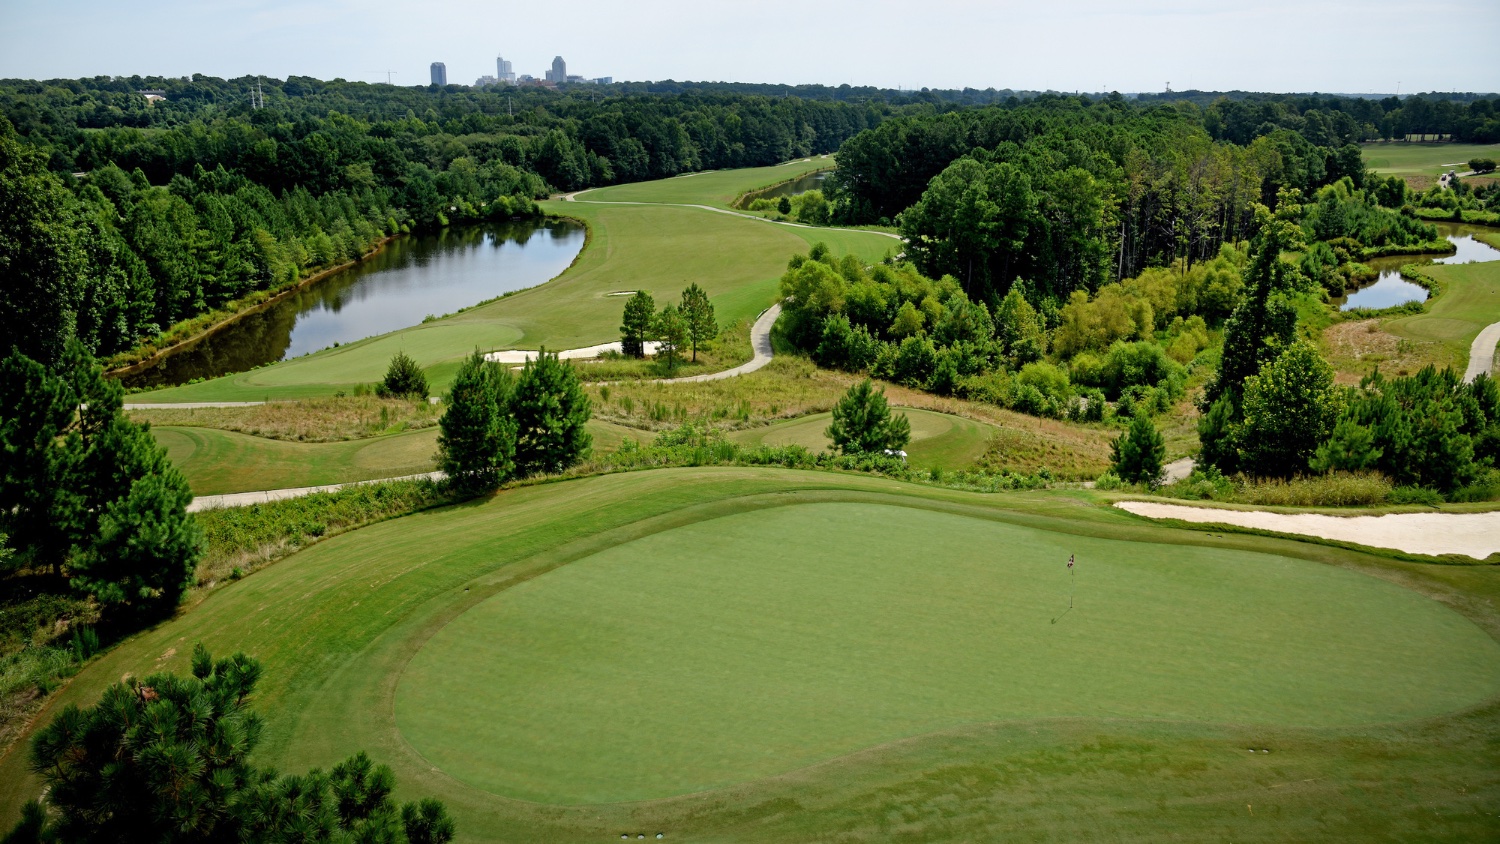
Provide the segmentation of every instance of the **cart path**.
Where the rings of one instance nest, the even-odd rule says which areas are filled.
[[[186,508],[188,512],[198,512],[215,509],[241,507],[302,497],[318,493],[334,492],[347,487],[407,480],[427,480],[440,481],[446,478],[446,474],[440,471],[427,473],[318,486],[232,493],[218,495],[196,496]]]
[[[1476,337],[1472,344],[1467,368],[1464,378],[1465,383],[1473,382],[1479,374],[1491,375],[1497,345],[1500,345],[1500,322],[1496,322],[1484,328]]]

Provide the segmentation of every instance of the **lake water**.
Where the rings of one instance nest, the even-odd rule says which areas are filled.
[[[824,181],[832,173],[831,169],[805,175],[794,180],[762,190],[747,193],[741,199],[738,207],[747,208],[752,201],[759,198],[775,199],[784,196],[788,197],[798,195],[814,189],[821,189]]]
[[[398,238],[351,268],[332,275],[259,312],[246,316],[122,381],[129,387],[165,386],[237,372],[341,344],[420,324],[427,315],[440,316],[509,292],[542,284],[562,273],[582,248],[586,230],[567,221],[527,221],[447,230],[436,234]]]
[[[1473,237],[1470,227],[1439,224],[1439,231],[1457,250],[1454,254],[1425,260],[1420,256],[1399,256],[1372,260],[1366,263],[1380,273],[1374,282],[1349,294],[1340,306],[1340,310],[1346,311],[1358,308],[1379,309],[1396,306],[1409,302],[1422,302],[1428,298],[1428,291],[1423,287],[1405,279],[1399,273],[1400,266],[1411,263],[1457,264],[1500,260],[1500,251]]]

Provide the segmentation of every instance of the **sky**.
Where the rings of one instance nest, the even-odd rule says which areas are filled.
[[[1340,92],[1500,91],[1500,3],[1495,0],[1335,0],[1189,2],[1185,0],[1046,0],[987,2],[971,0],[694,0],[561,0],[556,2],[485,0],[164,0],[145,5],[105,0],[0,0],[0,77],[44,79],[117,75],[306,76],[371,81],[426,85],[431,61],[446,62],[449,82],[466,84],[494,71],[497,53],[512,61],[515,72],[542,76],[555,54],[566,58],[569,73],[620,80],[676,80],[869,85],[883,87],[1149,92],[1171,89]]]

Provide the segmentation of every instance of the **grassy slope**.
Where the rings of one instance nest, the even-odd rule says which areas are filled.
[[[661,181],[619,185],[588,191],[579,196],[579,200],[621,202],[644,202],[700,204],[730,209],[732,201],[745,192],[791,180],[807,173],[832,168],[834,164],[833,156],[825,155],[788,162],[777,166],[705,172]]]
[[[1444,292],[1434,300],[1429,312],[1386,322],[1383,327],[1388,332],[1411,340],[1441,343],[1444,357],[1438,364],[1453,367],[1461,373],[1466,368],[1470,347],[1475,337],[1485,326],[1500,320],[1500,261],[1481,263],[1424,266],[1423,270],[1441,283]]]
[[[157,426],[150,432],[167,448],[169,459],[186,474],[194,494],[204,495],[333,484],[430,472],[436,468],[438,428],[432,428],[364,439],[326,443],[295,443],[210,428]],[[626,436],[648,439],[647,434],[596,419],[588,424],[597,451],[613,451]]]
[[[475,348],[571,348],[616,340],[623,298],[608,296],[613,291],[646,289],[662,303],[676,299],[688,284],[696,281],[710,293],[722,324],[753,317],[775,300],[777,281],[791,255],[823,240],[838,254],[852,253],[869,262],[881,259],[897,242],[876,233],[781,226],[698,209],[544,202],[547,212],[580,218],[590,226],[590,242],[572,268],[553,281],[450,317],[248,372],[150,393],[148,401],[220,401],[306,398],[324,396],[381,378],[392,354],[404,350],[427,368],[434,390],[442,390],[451,379],[460,359]],[[630,186],[669,198],[676,195],[672,180]],[[767,176],[739,177],[754,182]]]
[[[911,422],[912,439],[907,448],[909,463],[914,466],[950,470],[970,468],[986,451],[997,430],[992,426],[958,416],[915,409],[902,408],[895,410]],[[829,441],[825,433],[831,417],[828,412],[732,433],[730,438],[743,444],[800,445],[814,451],[828,449]]]
[[[1500,159],[1500,144],[1481,145],[1446,143],[1380,143],[1362,145],[1362,151],[1366,166],[1373,171],[1387,175],[1417,175],[1436,176],[1453,168],[1464,173],[1468,168],[1466,162],[1474,158]]]
[[[394,729],[392,702],[399,673],[428,637],[494,595],[549,570],[669,528],[797,500],[904,504],[1057,532],[1035,540],[1091,549],[1099,539],[1152,542],[1143,571],[1162,571],[1174,561],[1203,560],[1210,568],[1181,570],[1170,584],[1155,577],[1135,583],[1143,609],[1154,606],[1153,585],[1177,589],[1185,604],[1144,614],[1176,643],[1173,619],[1199,624],[1206,609],[1219,607],[1224,632],[1268,638],[1329,623],[1372,624],[1358,615],[1363,596],[1385,595],[1369,608],[1415,646],[1427,619],[1450,618],[1379,585],[1290,561],[1239,560],[1246,565],[1268,565],[1304,584],[1334,584],[1342,598],[1293,618],[1287,614],[1319,591],[1266,604],[1282,575],[1242,585],[1253,598],[1244,617],[1233,595],[1214,597],[1231,550],[1262,551],[1355,569],[1413,588],[1455,607],[1495,639],[1500,582],[1494,567],[1443,567],[1394,562],[1351,551],[1269,538],[1168,529],[1089,503],[1095,496],[1083,492],[983,496],[907,486],[873,477],[749,469],[684,469],[606,476],[511,490],[484,501],[404,518],[331,539],[214,594],[177,620],[136,636],[89,665],[49,707],[94,701],[102,688],[128,671],[185,670],[192,643],[202,640],[219,653],[241,648],[267,662],[257,704],[269,726],[258,761],[295,770],[330,763],[361,747],[396,767],[404,799],[430,793],[449,801],[466,840],[596,840],[639,831],[698,841],[1094,839],[1288,840],[1368,839],[1481,840],[1500,833],[1492,808],[1500,798],[1500,702],[1421,721],[1359,727],[1283,727],[1101,716],[971,723],[700,796],[569,809],[495,798],[436,771]],[[11,752],[0,764],[0,826],[35,789],[21,752]],[[1242,695],[1277,688],[1266,664],[1210,666],[1215,677],[1247,673]],[[1148,645],[1132,656],[1138,667],[1172,662],[1172,651]],[[1103,677],[1127,690],[1149,687],[1105,666]],[[892,694],[897,700],[928,693],[914,686]],[[1100,639],[1137,632],[1118,628],[1098,633]],[[1085,689],[1092,675],[1062,681]],[[1273,749],[1270,755],[1246,753],[1250,746]],[[1001,553],[992,542],[981,556]]]

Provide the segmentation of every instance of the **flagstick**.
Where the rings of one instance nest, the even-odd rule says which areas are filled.
[[[1070,566],[1070,609],[1072,609],[1074,604],[1074,595],[1076,591],[1076,572],[1073,567]]]

